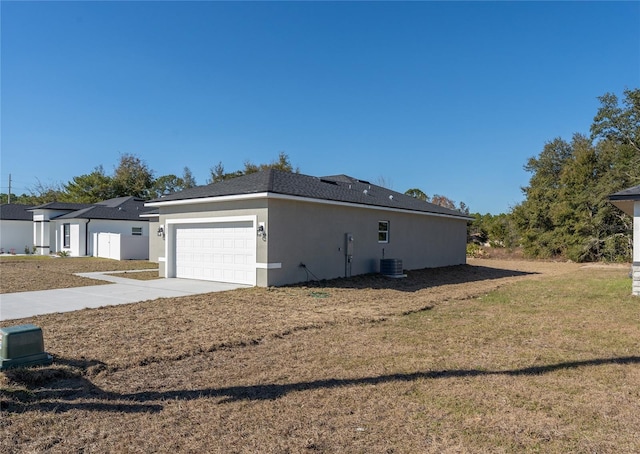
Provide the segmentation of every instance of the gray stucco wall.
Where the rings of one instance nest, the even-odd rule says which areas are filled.
[[[215,218],[245,216],[257,216],[258,223],[267,221],[267,199],[256,199],[254,200],[208,203],[197,203],[186,205],[169,206],[160,208],[159,225],[163,226],[166,236],[171,233],[167,225],[167,220],[202,218]],[[159,263],[159,273],[161,277],[166,277],[166,256],[165,247],[167,238],[155,245],[153,254],[157,254]],[[256,236],[256,261],[264,264],[267,260],[267,242]],[[256,285],[261,286],[267,286],[267,270],[261,268],[256,271]]]
[[[466,220],[426,215],[273,198],[239,201],[169,206],[160,208],[159,224],[154,225],[151,234],[155,234],[158,225],[164,226],[167,235],[171,235],[170,221],[198,218],[213,218],[247,216],[256,216],[256,222],[266,224],[266,240],[256,236],[256,261],[259,265],[256,271],[256,285],[261,286],[276,286],[306,281],[307,278],[330,279],[345,276],[345,233],[353,233],[354,243],[350,274],[355,275],[379,271],[380,258],[394,258],[403,260],[403,268],[408,270],[462,264],[466,263]],[[151,241],[150,257],[157,257],[161,276],[166,276],[165,240]],[[378,221],[389,221],[389,243],[378,243]],[[302,262],[306,265],[306,269],[299,266]]]
[[[164,242],[163,238],[157,235],[158,228],[160,224],[157,220],[149,220],[149,261],[153,262],[158,263],[159,257],[164,255]]]
[[[307,271],[299,265],[304,262],[311,278],[328,279],[345,276],[345,233],[352,233],[354,237],[353,258],[351,264],[351,275],[379,272],[379,261],[382,257],[401,259],[405,270],[453,265],[466,263],[466,221],[455,219],[382,210],[272,199],[268,203],[268,262],[281,264],[282,268],[269,270],[268,285],[275,286],[307,280]],[[378,243],[378,221],[390,221],[389,243]]]

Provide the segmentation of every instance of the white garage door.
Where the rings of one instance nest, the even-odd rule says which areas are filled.
[[[176,227],[176,277],[182,278],[217,281],[252,285],[256,284],[256,236],[252,221],[241,222],[229,222],[210,224],[181,225]]]

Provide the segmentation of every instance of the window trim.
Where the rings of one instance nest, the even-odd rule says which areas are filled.
[[[69,223],[64,223],[63,226],[62,232],[63,248],[70,248],[71,246],[71,224]]]
[[[387,244],[389,243],[390,235],[390,221],[386,220],[379,220],[378,223],[378,243],[383,244]],[[387,226],[385,227],[387,228],[382,228],[383,225]],[[382,239],[381,236],[385,236]]]
[[[131,234],[133,236],[142,236],[143,234],[143,228],[141,227],[132,227]]]

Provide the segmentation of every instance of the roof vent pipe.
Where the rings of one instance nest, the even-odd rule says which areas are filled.
[[[368,190],[366,189],[363,191],[364,195],[367,195],[368,194]]]
[[[392,200],[393,200],[393,195],[389,195],[389,199]]]

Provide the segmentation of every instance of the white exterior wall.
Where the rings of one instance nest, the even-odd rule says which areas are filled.
[[[84,254],[96,256],[98,251],[95,251],[93,238],[95,233],[115,233],[127,236],[132,236],[132,227],[142,227],[142,237],[146,238],[147,249],[146,258],[148,258],[149,228],[149,222],[145,221],[125,221],[103,220],[94,220],[96,219],[90,221],[88,226],[89,238],[88,251]]]
[[[51,221],[42,225],[47,225],[51,224],[52,238],[50,249],[50,253],[56,253],[62,250],[69,251],[70,256],[97,256],[94,245],[95,234],[100,233],[111,233],[120,234],[126,236],[132,236],[132,227],[138,227],[142,228],[142,235],[136,237],[143,238],[147,250],[144,254],[138,251],[139,246],[131,253],[135,255],[143,255],[144,259],[148,258],[149,229],[147,221],[130,221],[71,219],[67,220],[62,219]],[[71,228],[71,240],[69,248],[64,248],[64,224],[70,224]]]
[[[84,228],[84,222],[81,227],[80,222],[71,222],[70,225],[70,256],[77,256],[84,255],[85,247],[84,238],[85,238],[83,226]],[[61,228],[61,235],[59,241],[62,249],[64,250],[67,249],[63,247],[64,243],[63,233]],[[82,254],[80,253],[82,248]]]
[[[15,253],[23,254],[24,252],[25,246],[28,247],[30,254],[33,244],[32,221],[8,220],[0,220],[0,247],[5,253],[9,253],[13,248]]]
[[[36,254],[41,255],[47,255],[59,251],[57,241],[56,227],[54,221],[51,221],[51,219],[64,214],[68,211],[54,210],[44,210],[35,210],[33,213],[33,243],[36,247]]]
[[[95,247],[94,256],[119,260],[144,260],[148,259],[149,251],[149,237],[145,236],[136,236],[111,233],[94,233],[92,236]]]

